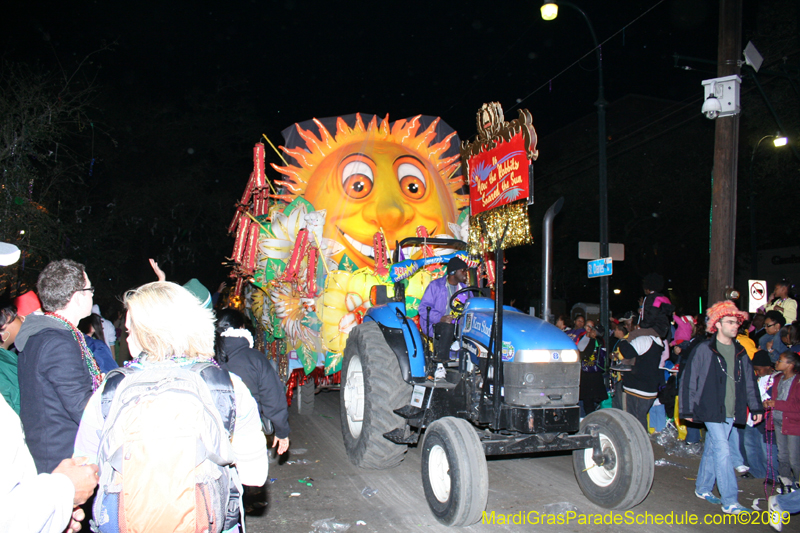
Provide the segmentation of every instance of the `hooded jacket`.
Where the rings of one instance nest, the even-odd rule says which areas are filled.
[[[228,357],[227,361],[218,361],[221,367],[240,377],[249,390],[256,401],[262,418],[267,418],[273,423],[276,438],[285,438],[289,436],[288,411],[284,387],[277,373],[263,353],[250,347],[248,338],[221,336],[219,340],[221,351]]]
[[[63,459],[72,457],[75,438],[83,412],[92,393],[92,379],[81,354],[81,350],[71,331],[56,319],[42,315],[29,315],[20,330],[14,343],[19,352],[18,373],[20,389],[20,415],[25,433],[26,441],[39,473],[50,473]]]
[[[726,381],[731,374],[735,382],[736,393],[734,415],[734,424],[745,424],[747,419],[747,408],[753,416],[764,412],[753,368],[745,349],[734,339],[735,355],[735,369],[729,369],[724,358],[716,349],[716,335],[712,338],[698,345],[682,377],[680,387],[680,419],[692,418],[696,422],[724,423],[726,418],[725,405]]]

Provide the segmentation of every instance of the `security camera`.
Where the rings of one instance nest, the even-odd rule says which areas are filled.
[[[707,118],[712,120],[716,119],[719,115],[722,108],[720,101],[712,93],[705,101],[702,107],[702,112]]]
[[[729,76],[701,81],[704,88],[704,101],[701,111],[708,118],[712,120],[723,117],[740,114],[739,99],[739,91],[741,80],[738,75]]]

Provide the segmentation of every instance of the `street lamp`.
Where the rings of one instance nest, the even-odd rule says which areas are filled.
[[[776,147],[782,147],[788,145],[788,139],[779,133],[775,135],[765,135],[759,140],[753,149],[749,167],[750,205],[750,233],[751,255],[751,273],[752,279],[758,279],[757,252],[757,242],[755,202],[754,171],[754,160],[758,149],[763,141],[767,139],[773,139],[773,145]]]
[[[541,8],[541,15],[544,20],[552,20],[557,17],[559,5],[567,6],[579,12],[587,23],[593,41],[598,67],[598,97],[595,103],[598,115],[599,188],[599,218],[600,234],[599,238],[600,250],[600,258],[609,257],[607,179],[606,126],[605,109],[607,105],[604,95],[602,56],[595,32],[590,20],[584,11],[574,4],[566,1],[552,2],[545,0]],[[606,330],[605,341],[608,346],[609,286],[609,280],[607,275],[600,278],[601,290],[601,310],[600,321]]]

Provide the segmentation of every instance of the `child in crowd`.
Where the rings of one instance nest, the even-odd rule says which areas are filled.
[[[773,479],[777,472],[776,450],[772,450],[772,454],[767,454],[766,443],[766,424],[762,423],[755,426],[749,418],[744,431],[744,449],[747,462],[749,466],[749,472],[744,472],[743,478],[768,478]],[[762,402],[769,399],[769,388],[773,382],[769,378],[775,373],[768,352],[759,349],[753,356],[752,363],[758,384],[760,397]],[[767,456],[775,463],[772,469],[767,468]],[[770,444],[775,440],[771,437]]]
[[[781,373],[775,375],[771,391],[771,399],[764,401],[764,406],[773,409],[773,422],[778,451],[779,475],[783,487],[789,491],[799,488],[797,483],[800,472],[800,386],[795,376],[800,372],[800,356],[794,352],[786,351],[780,357],[774,367]]]

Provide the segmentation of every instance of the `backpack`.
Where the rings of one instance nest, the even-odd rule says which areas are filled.
[[[235,529],[240,521],[242,487],[235,468],[231,441],[236,412],[233,385],[228,372],[208,363],[196,363],[189,366],[155,365],[143,369],[119,368],[108,373],[101,399],[102,414],[105,421],[101,434],[98,454],[99,480],[93,508],[92,530],[101,533],[143,533],[148,532],[219,533]]]

